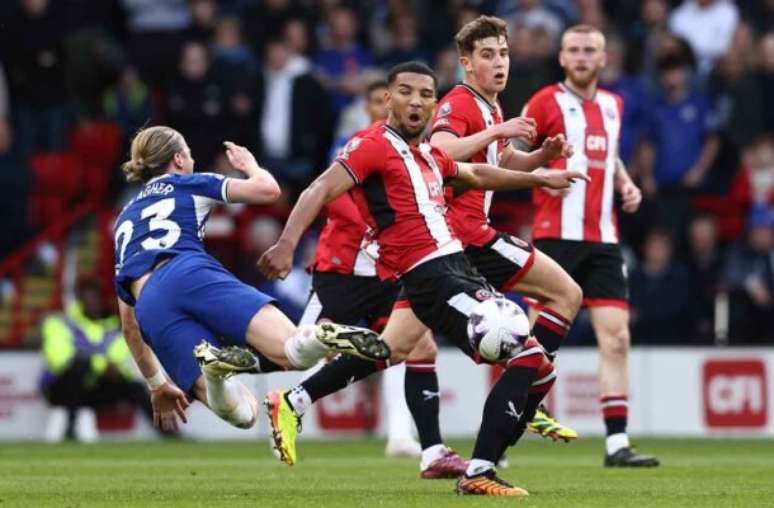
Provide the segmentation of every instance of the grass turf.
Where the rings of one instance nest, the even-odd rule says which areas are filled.
[[[606,470],[601,467],[601,440],[587,439],[567,445],[528,439],[510,452],[511,468],[501,471],[504,478],[531,491],[531,497],[525,500],[461,497],[453,495],[453,480],[420,480],[415,459],[388,459],[383,456],[383,442],[372,440],[357,441],[299,442],[300,463],[291,469],[272,458],[266,443],[160,442],[83,445],[0,444],[0,508],[15,506],[46,506],[69,507],[94,506],[153,506],[252,507],[439,506],[504,506],[515,502],[533,507],[641,507],[774,506],[774,441],[750,440],[637,440],[642,451],[659,455],[664,466],[648,470]],[[456,442],[451,444],[466,455],[471,451],[471,442]]]

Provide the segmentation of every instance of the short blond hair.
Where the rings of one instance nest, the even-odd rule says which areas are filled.
[[[186,144],[183,136],[176,130],[166,126],[155,126],[141,129],[132,140],[130,151],[130,160],[121,165],[128,182],[145,182],[155,177],[165,173],[175,153],[183,152]]]
[[[603,32],[599,29],[591,25],[585,24],[577,24],[566,29],[563,33],[561,37],[561,46],[563,47],[565,36],[571,33],[593,34],[597,34],[601,37],[603,48],[605,45],[605,36]]]

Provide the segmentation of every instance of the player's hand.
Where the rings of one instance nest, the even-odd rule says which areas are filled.
[[[160,387],[151,391],[151,401],[153,412],[153,422],[155,427],[165,431],[177,432],[178,428],[178,417],[183,423],[187,423],[187,418],[184,411],[188,407],[189,403],[185,393],[172,383],[168,381]]]
[[[248,173],[258,170],[260,167],[252,153],[246,148],[229,141],[225,141],[224,145],[226,149],[226,155],[230,163],[235,169]]]
[[[584,173],[578,171],[562,170],[557,170],[541,168],[532,172],[540,177],[540,186],[550,189],[562,190],[567,189],[577,180],[590,181],[590,178]]]
[[[700,186],[704,178],[703,173],[699,170],[695,168],[691,168],[683,177],[682,182],[683,186],[692,189],[696,188]]]
[[[514,117],[501,124],[499,124],[497,133],[498,137],[507,139],[516,138],[522,138],[529,142],[530,146],[535,140],[537,135],[536,128],[536,123],[533,118],[525,117]]]
[[[292,268],[293,256],[293,247],[288,243],[281,240],[264,252],[258,262],[258,268],[269,280],[273,280],[277,278],[284,279],[290,272]]]
[[[574,150],[572,146],[566,140],[563,134],[558,134],[558,135],[544,139],[541,149],[545,158],[545,162],[546,164],[556,159],[563,158],[568,158],[572,157]]]
[[[626,182],[620,189],[622,201],[622,210],[627,213],[633,213],[637,211],[642,201],[642,194],[639,188],[633,182]]]

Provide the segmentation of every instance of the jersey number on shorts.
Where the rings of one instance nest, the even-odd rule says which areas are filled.
[[[180,236],[181,232],[180,226],[175,222],[168,219],[175,209],[175,198],[166,198],[155,203],[145,208],[141,212],[141,218],[144,219],[150,218],[149,225],[149,231],[153,232],[158,230],[165,231],[165,235],[159,238],[147,238],[141,242],[141,246],[147,250],[170,248],[177,242]],[[115,243],[120,244],[119,261],[119,265],[123,264],[126,249],[131,239],[134,229],[134,225],[131,220],[126,220],[116,229],[115,238]]]

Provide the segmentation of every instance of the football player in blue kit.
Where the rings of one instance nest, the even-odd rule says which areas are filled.
[[[115,282],[123,331],[134,358],[150,387],[155,423],[163,429],[177,429],[179,417],[184,423],[189,394],[204,403],[217,415],[235,426],[246,428],[254,424],[258,411],[257,399],[240,383],[228,377],[235,373],[309,368],[331,350],[374,360],[389,358],[389,348],[370,330],[331,324],[296,326],[272,304],[272,298],[241,282],[205,251],[202,240],[206,221],[213,206],[221,202],[256,204],[272,202],[280,196],[280,188],[270,173],[259,167],[254,156],[245,148],[226,141],[226,154],[231,164],[246,175],[246,179],[228,178],[212,173],[193,173],[194,161],[189,147],[180,133],[168,127],[156,126],[141,130],[131,142],[131,159],[122,166],[128,181],[143,183],[142,189],[125,207],[116,220],[114,231],[116,273]],[[233,346],[250,347],[257,355],[251,353]]]

